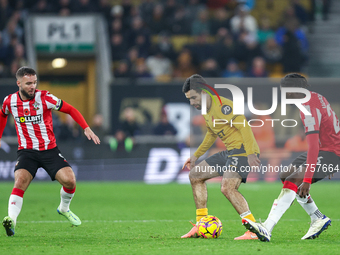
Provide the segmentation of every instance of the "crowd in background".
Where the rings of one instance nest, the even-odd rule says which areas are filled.
[[[116,78],[155,78],[161,81],[176,78],[182,79],[199,72],[203,77],[269,77],[274,75],[277,70],[282,73],[291,72],[301,72],[308,59],[307,25],[314,19],[315,0],[310,0],[312,7],[308,10],[301,5],[299,0],[284,0],[289,3],[284,11],[278,14],[280,18],[278,24],[272,24],[271,20],[265,16],[255,20],[250,11],[256,6],[256,1],[267,1],[269,5],[274,0],[223,0],[219,1],[201,0],[143,0],[139,1],[123,0],[119,1],[99,0],[0,0],[0,77],[14,77],[17,69],[27,64],[25,49],[24,23],[30,13],[39,14],[53,13],[63,16],[75,14],[100,13],[105,17],[110,40],[112,60],[112,70]],[[129,109],[125,111],[126,119],[122,122],[114,139],[110,143],[112,150],[123,146],[127,151],[132,145],[133,141],[127,140],[141,131],[134,119],[133,114]],[[58,140],[81,140],[81,131],[71,119],[59,125],[56,117],[56,135]],[[166,113],[162,112],[161,120],[153,130],[153,134],[177,134],[175,128],[168,122]],[[101,116],[94,116],[94,123],[100,133]],[[14,131],[7,127],[3,135],[14,135]],[[325,5],[323,18],[327,19],[329,5]],[[186,40],[179,48],[175,44],[180,40]],[[331,0],[323,0],[325,4]]]
[[[272,70],[268,70],[268,65],[280,64],[282,72],[301,72],[308,58],[308,44],[305,27],[311,16],[307,10],[296,0],[292,0],[284,12],[277,14],[282,16],[280,23],[276,28],[266,16],[257,21],[251,14],[250,8],[256,5],[255,1],[224,1],[209,8],[210,1],[189,0],[187,1],[173,0],[155,1],[147,0],[136,6],[128,6],[129,1],[123,1],[122,5],[114,6],[109,25],[112,49],[112,59],[114,63],[114,75],[118,78],[127,78],[131,77],[142,78],[148,77],[163,78],[185,78],[195,73],[208,77],[268,77]],[[177,40],[183,40],[183,36],[190,36],[189,43],[183,45],[176,51],[173,43]]]
[[[216,77],[268,77],[276,70],[274,64],[278,64],[280,71],[284,73],[293,71],[301,72],[308,58],[308,42],[306,36],[306,26],[313,18],[314,5],[316,0],[311,0],[311,9],[307,10],[300,4],[300,0],[284,0],[289,3],[283,13],[277,13],[281,16],[279,24],[273,24],[269,18],[264,16],[257,20],[251,14],[251,10],[256,4],[256,0],[225,0],[221,1],[199,0],[143,0],[139,1],[123,0],[119,1],[99,0],[61,0],[57,1],[37,0],[0,0],[0,77],[12,77],[19,66],[27,64],[25,56],[24,23],[29,13],[40,14],[53,13],[63,16],[75,14],[101,13],[107,21],[111,46],[113,69],[114,76],[118,78],[163,78],[185,78],[199,71],[203,76]],[[183,35],[188,42],[175,48],[176,41],[183,39]],[[261,0],[269,3],[275,1],[269,0]]]

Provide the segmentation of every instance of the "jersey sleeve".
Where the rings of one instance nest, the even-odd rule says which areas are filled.
[[[6,96],[3,102],[3,104],[1,110],[4,115],[9,115],[10,113],[10,111],[9,107],[10,107],[9,103],[8,96]]]
[[[196,156],[198,158],[204,154],[214,143],[217,137],[217,135],[208,127],[207,126],[207,131],[204,139],[201,144],[198,148],[194,154],[194,156]]]
[[[48,109],[51,109],[59,111],[62,105],[62,100],[51,94],[47,91],[45,95],[45,101]]]
[[[257,150],[258,146],[255,138],[251,128],[248,124],[248,123],[244,115],[235,115],[232,120],[233,120],[233,126],[239,130],[243,139],[245,150],[247,155],[253,154],[257,153]]]
[[[302,112],[300,110],[300,116],[304,126],[306,135],[314,133],[319,133],[320,125],[322,116],[321,111],[317,108],[315,104],[311,104],[309,105],[305,105],[305,108],[312,114],[310,115],[306,115]]]
[[[6,98],[5,96],[4,102],[1,108],[0,115],[0,140],[2,137],[2,135],[6,125],[7,121],[7,117],[10,112],[9,109],[9,105],[8,105],[9,100],[7,100],[8,96]]]
[[[81,113],[75,108],[71,105],[66,102],[62,102],[62,106],[60,109],[60,111],[68,114],[84,129],[88,127],[89,127]]]
[[[308,144],[308,147],[306,163],[306,170],[303,182],[311,183],[312,181],[313,175],[316,167],[319,150],[319,135],[320,125],[322,117],[322,111],[318,107],[316,100],[311,100],[304,106],[311,115],[306,115],[300,111],[300,116],[304,126],[306,135],[306,139]]]
[[[303,182],[312,183],[312,179],[315,171],[318,157],[319,149],[319,134],[317,133],[312,133],[306,136],[306,137],[308,145],[307,157],[306,164],[306,171],[304,177]]]

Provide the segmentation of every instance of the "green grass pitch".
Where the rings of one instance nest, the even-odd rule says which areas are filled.
[[[192,227],[188,220],[195,221],[195,208],[190,185],[169,184],[165,185],[147,185],[142,183],[112,182],[79,182],[71,208],[83,221],[82,225],[78,227],[73,227],[61,216],[57,214],[56,209],[59,204],[59,196],[60,184],[53,182],[33,182],[25,194],[23,208],[19,217],[15,237],[7,237],[2,226],[0,232],[0,254],[158,254],[292,254],[339,254],[340,240],[339,241],[340,209],[338,196],[340,192],[340,183],[326,180],[312,185],[311,193],[320,210],[332,219],[332,226],[317,239],[313,240],[299,240],[309,228],[310,218],[296,201],[273,230],[272,242],[268,243],[263,243],[257,240],[239,241],[234,241],[233,238],[243,234],[245,230],[237,213],[220,191],[220,185],[216,183],[208,183],[208,203],[209,213],[220,218],[223,224],[223,231],[219,239],[179,239]],[[279,182],[270,184],[261,182],[255,183],[241,184],[240,192],[247,198],[250,208],[256,219],[265,219],[269,212],[273,201],[279,194],[282,186]],[[7,215],[8,198],[12,188],[13,183],[0,183],[0,213],[2,218]]]

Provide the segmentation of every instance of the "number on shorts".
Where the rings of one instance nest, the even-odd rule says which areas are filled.
[[[323,159],[323,156],[319,156],[317,159],[317,163],[315,164],[320,165],[321,163],[321,159]]]
[[[235,166],[237,166],[238,162],[238,158],[236,157],[232,157],[232,159],[231,164]]]

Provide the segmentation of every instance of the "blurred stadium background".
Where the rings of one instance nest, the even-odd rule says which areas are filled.
[[[255,88],[255,97],[259,106],[269,108],[271,104],[271,87],[277,86],[279,78],[289,72],[299,72],[309,77],[312,89],[325,95],[339,117],[340,105],[338,100],[340,57],[340,2],[327,0],[116,0],[0,0],[0,99],[16,91],[15,72],[20,66],[27,65],[37,69],[39,76],[39,89],[45,89],[78,108],[103,143],[97,147],[85,139],[80,128],[68,116],[54,112],[54,125],[58,146],[75,170],[78,180],[141,181],[148,183],[166,183],[171,182],[188,183],[187,170],[181,172],[181,167],[190,153],[190,148],[198,145],[205,133],[204,124],[199,115],[194,116],[181,90],[184,79],[195,73],[212,78],[221,78],[240,87],[245,91],[250,86]],[[297,155],[307,149],[297,110],[291,108],[290,115],[300,123],[296,128],[283,128],[280,124],[253,130],[261,149],[262,164],[287,165]],[[0,181],[12,180],[16,157],[17,141],[13,120],[11,118],[5,130],[0,151]],[[252,174],[248,181],[264,180],[270,182],[278,180],[278,173],[262,175]],[[217,141],[209,153],[224,149],[221,142]],[[35,178],[42,181],[49,179],[43,170]],[[279,111],[265,118],[282,119]]]

